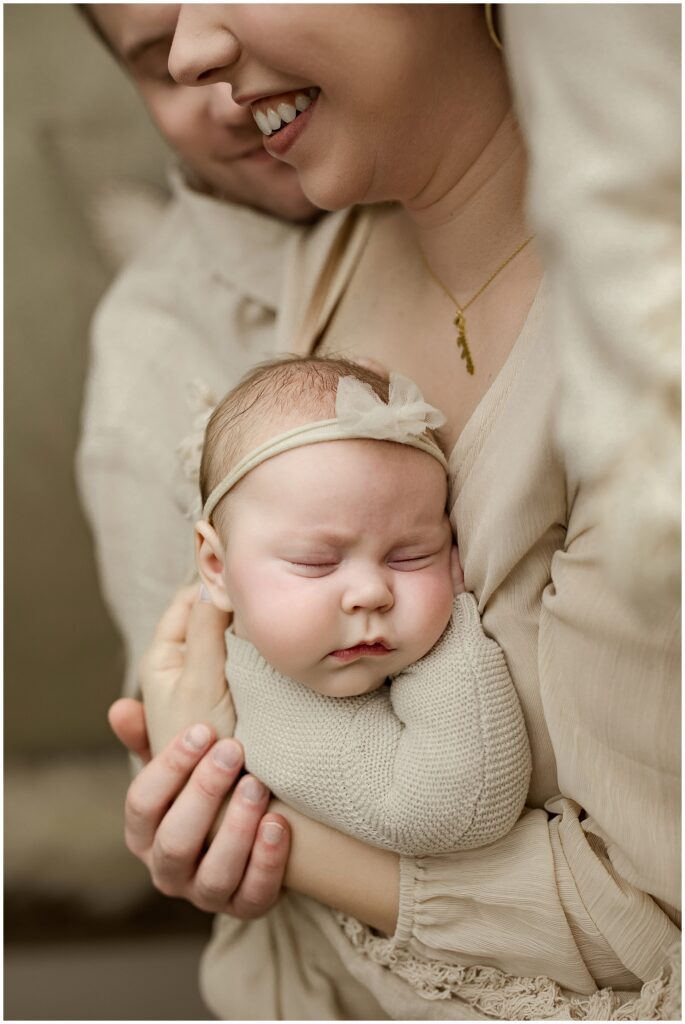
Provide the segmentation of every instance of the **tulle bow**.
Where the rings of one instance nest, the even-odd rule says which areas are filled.
[[[429,429],[437,429],[446,422],[446,417],[436,408],[425,402],[417,385],[410,379],[394,373],[390,375],[389,399],[387,404],[366,384],[353,377],[346,377],[339,380],[336,397],[336,417],[341,426],[356,430],[371,438],[402,441],[408,437],[417,436]]]

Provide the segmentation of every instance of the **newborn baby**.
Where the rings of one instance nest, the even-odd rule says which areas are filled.
[[[200,475],[204,517],[196,526],[198,569],[213,602],[234,616],[226,636],[228,678],[237,716],[236,736],[245,747],[246,767],[286,803],[319,820],[370,843],[404,854],[425,855],[488,844],[510,830],[523,808],[530,774],[530,755],[522,714],[502,651],[483,633],[474,596],[462,591],[448,516],[446,461],[433,433],[445,417],[425,402],[413,382],[394,376],[390,382],[346,360],[309,358],[276,361],[257,368],[218,405],[207,426]],[[214,701],[199,697],[193,718],[217,721]],[[232,730],[229,710],[223,733]]]

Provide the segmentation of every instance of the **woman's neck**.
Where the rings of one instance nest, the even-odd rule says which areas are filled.
[[[530,233],[524,214],[524,196],[526,169],[525,149],[513,112],[509,108],[467,169],[463,170],[463,150],[444,154],[440,171],[415,199],[403,205],[414,226],[418,244],[432,271],[463,303]]]

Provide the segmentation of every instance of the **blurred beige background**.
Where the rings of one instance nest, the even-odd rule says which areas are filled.
[[[122,202],[136,211],[135,224],[152,223],[164,195],[165,152],[129,83],[69,4],[5,4],[5,646],[5,810],[6,952],[5,1019],[206,1019],[196,992],[196,963],[208,921],[185,906],[153,895],[145,870],[124,849],[121,809],[129,772],[125,757],[108,730],[105,710],[119,692],[123,671],[122,649],[99,594],[89,533],[77,499],[73,466],[87,358],[88,323],[95,305],[135,238],[118,232]]]

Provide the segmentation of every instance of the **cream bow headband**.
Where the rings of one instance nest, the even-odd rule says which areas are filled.
[[[349,439],[374,439],[391,441],[419,448],[434,457],[447,470],[447,459],[434,441],[424,435],[427,429],[437,429],[447,421],[439,410],[425,402],[419,389],[413,381],[396,374],[390,374],[389,403],[383,402],[370,386],[353,377],[340,378],[336,395],[336,415],[334,419],[318,421],[299,426],[268,440],[244,457],[212,491],[208,497],[202,513],[203,519],[208,519],[219,502],[237,482],[264,461],[291,449],[325,441]]]

